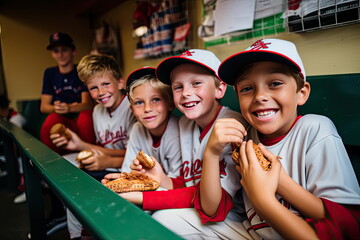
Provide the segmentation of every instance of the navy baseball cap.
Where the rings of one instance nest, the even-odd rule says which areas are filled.
[[[126,89],[128,93],[129,91],[129,90],[131,83],[142,77],[147,76],[145,75],[150,75],[156,77],[155,73],[156,69],[154,67],[146,66],[145,67],[138,69],[135,70],[131,73],[129,75],[126,82]]]
[[[73,39],[68,34],[60,32],[54,32],[56,33],[52,33],[49,38],[49,44],[46,49],[48,50],[52,50],[55,46],[62,45],[67,46],[73,49],[75,49],[75,47]]]

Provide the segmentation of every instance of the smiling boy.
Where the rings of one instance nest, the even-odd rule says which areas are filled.
[[[107,174],[113,172],[119,172],[122,165],[129,136],[132,127],[136,120],[130,109],[130,104],[124,91],[124,81],[122,78],[119,65],[114,58],[106,55],[90,55],[83,56],[77,67],[80,79],[84,82],[88,89],[92,98],[98,104],[94,107],[93,114],[94,125],[87,131],[94,130],[96,138],[96,144],[89,143],[82,139],[72,131],[68,130],[72,136],[70,141],[58,134],[51,135],[52,140],[55,145],[73,151],[92,150],[95,154],[81,162],[84,167],[84,171],[99,181]],[[68,228],[71,238],[80,237],[82,226],[72,215],[68,210]],[[77,155],[63,156],[67,159],[77,165],[75,159]]]
[[[40,132],[40,138],[43,143],[53,150],[61,154],[65,154],[64,149],[56,147],[52,142],[49,136],[50,128],[57,123],[63,123],[64,125],[77,133],[88,142],[95,143],[94,131],[89,131],[93,126],[92,113],[93,102],[86,88],[79,78],[74,60],[76,49],[73,39],[66,33],[57,32],[50,35],[47,50],[51,51],[51,55],[57,64],[57,66],[48,68],[44,72],[42,92],[41,95],[41,104],[40,109],[42,113],[49,113],[42,126]]]
[[[145,173],[150,176],[154,177],[153,170],[144,168],[136,158],[137,153],[142,150],[147,154],[153,157],[161,167],[154,167],[162,174],[160,179],[156,179],[161,183],[161,187],[168,189],[173,189],[173,184],[170,178],[177,178],[180,174],[181,160],[179,134],[178,117],[172,114],[174,106],[171,88],[158,80],[155,75],[155,68],[149,67],[145,67],[136,70],[130,74],[127,80],[127,85],[128,97],[130,101],[132,110],[138,121],[133,127],[131,132],[122,170],[127,173],[131,171],[130,165],[136,166],[137,170]],[[122,197],[126,198],[123,194]],[[131,195],[131,193],[125,195]]]
[[[359,227],[359,220],[360,190],[348,156],[342,141],[330,119],[323,116],[311,114],[300,117],[297,113],[297,107],[306,103],[310,93],[310,85],[306,80],[306,76],[303,64],[294,44],[285,40],[275,39],[264,39],[256,42],[245,50],[235,54],[224,60],[220,66],[218,72],[221,79],[229,84],[234,85],[242,113],[244,117],[258,133],[262,144],[261,148],[264,154],[272,163],[271,171],[263,171],[258,163],[250,140],[241,144],[240,151],[241,160],[237,169],[242,176],[241,181],[246,211],[253,233],[265,239],[278,239],[282,238],[291,239],[358,239],[360,234]],[[218,133],[217,137],[222,137],[222,133]]]

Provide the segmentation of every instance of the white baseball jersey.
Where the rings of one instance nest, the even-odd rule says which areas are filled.
[[[118,107],[114,111],[110,113],[102,104],[98,104],[94,107],[93,114],[93,121],[95,134],[97,143],[106,148],[113,149],[126,149],[130,131],[133,125],[137,121],[131,110],[129,101],[127,97],[124,97],[122,101]],[[111,168],[105,169],[111,171],[118,169]]]
[[[294,126],[282,140],[274,145],[266,147],[275,155],[281,157],[281,162],[284,169],[289,175],[293,179],[304,188],[319,198],[324,198],[337,203],[344,204],[360,204],[360,190],[355,174],[343,143],[336,129],[331,120],[323,116],[310,114],[304,116],[298,120]],[[257,234],[266,239],[280,239],[282,238],[257,215],[244,191],[243,193],[246,211],[250,224]],[[296,214],[300,214],[288,204],[281,196],[277,195],[278,200]]]
[[[194,120],[189,120],[184,116],[179,120],[180,134],[181,151],[183,166],[183,170],[186,187],[195,185],[200,179],[202,171],[202,160],[205,148],[212,130],[214,126],[214,122],[218,119],[225,118],[233,118],[238,120],[246,127],[248,124],[243,118],[241,114],[231,110],[227,107],[222,106],[216,118],[201,132],[201,130]],[[225,148],[220,158],[219,162],[220,166],[221,186],[233,197],[238,189],[240,188],[240,177],[235,168],[235,164],[231,158],[231,148],[229,143]]]
[[[154,157],[162,166],[166,175],[170,177],[175,178],[180,175],[181,162],[180,145],[178,119],[175,115],[171,115],[168,122],[166,129],[162,136],[159,145],[154,146],[152,137],[149,131],[139,122],[135,123],[131,131],[126,153],[122,168],[122,172],[131,172],[130,166],[132,162],[136,157],[137,153],[142,150],[147,154]]]
[[[128,139],[131,128],[136,121],[136,119],[133,114],[130,108],[130,103],[128,98],[124,97],[122,101],[118,107],[113,112],[109,113],[108,109],[101,104],[97,104],[94,108],[93,113],[94,131],[95,129],[96,141],[102,146],[111,149],[126,149]]]

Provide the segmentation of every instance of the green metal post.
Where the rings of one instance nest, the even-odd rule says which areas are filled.
[[[41,180],[37,175],[30,159],[22,153],[22,158],[24,169],[24,173],[26,185],[26,193],[29,212],[30,227],[31,239],[40,239],[38,240],[46,239],[46,234],[44,212],[44,205],[43,200]]]

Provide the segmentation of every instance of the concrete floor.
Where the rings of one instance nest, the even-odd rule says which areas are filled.
[[[8,191],[6,181],[6,177],[0,177],[0,240],[26,240],[28,234],[30,230],[29,226],[28,207],[27,203],[18,204],[14,204],[13,199],[19,194],[17,193]],[[50,236],[49,236],[48,240],[65,240],[69,239],[68,233],[66,228],[59,231]],[[49,198],[46,193],[44,196],[45,214],[47,214],[50,205]],[[0,163],[0,168],[4,170],[4,164]]]

